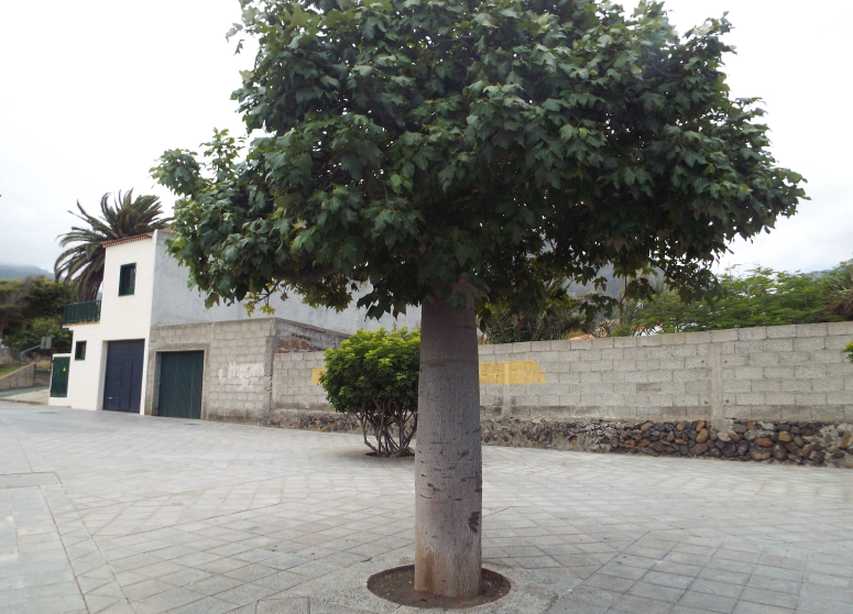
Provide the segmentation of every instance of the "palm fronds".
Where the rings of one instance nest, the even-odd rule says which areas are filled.
[[[172,220],[162,217],[162,205],[158,197],[153,195],[142,195],[134,198],[132,189],[123,194],[119,191],[110,205],[110,194],[105,192],[100,201],[101,217],[91,215],[77,202],[78,212],[69,211],[84,224],[73,226],[69,232],[59,235],[58,240],[64,250],[54,263],[54,273],[57,280],[64,280],[76,285],[80,300],[92,300],[96,298],[104,273],[105,252],[102,242],[151,232],[168,227]]]

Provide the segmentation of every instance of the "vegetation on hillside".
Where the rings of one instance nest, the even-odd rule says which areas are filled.
[[[822,275],[782,272],[767,268],[756,268],[741,276],[731,270],[720,276],[712,289],[701,297],[686,301],[676,290],[665,289],[644,299],[628,301],[630,309],[621,319],[615,334],[647,334],[655,332],[681,332],[757,326],[766,326],[838,321],[853,318],[848,302],[851,291],[850,263],[845,263],[831,271]]]
[[[43,336],[53,336],[53,351],[66,351],[70,349],[71,333],[61,327],[63,306],[76,300],[76,289],[65,283],[42,278],[30,278],[23,280],[0,280],[0,337],[6,345],[16,352],[39,344]]]

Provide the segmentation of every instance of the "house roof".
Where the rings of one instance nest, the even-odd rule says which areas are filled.
[[[116,245],[136,241],[148,239],[152,238],[153,235],[150,233],[146,233],[105,241],[104,240],[101,244],[104,248]]]

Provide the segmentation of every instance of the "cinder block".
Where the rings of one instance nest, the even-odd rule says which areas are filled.
[[[764,342],[764,352],[794,352],[794,339],[789,338],[787,339],[769,339]]]
[[[809,352],[819,350],[823,350],[825,347],[825,337],[805,337],[803,338],[798,338],[794,340],[794,350],[800,352]]]
[[[581,392],[575,392],[571,393],[559,394],[559,406],[575,406],[580,404],[581,400]]]
[[[699,356],[694,357],[689,357],[685,359],[685,369],[689,370],[699,368],[705,367],[707,364],[707,358]]]
[[[803,337],[825,337],[828,333],[828,329],[826,323],[816,323],[814,324],[801,324],[795,325],[796,331],[796,335],[798,338]]]
[[[735,379],[747,379],[752,380],[764,378],[764,371],[762,367],[740,367],[735,370]]]
[[[827,350],[836,350],[840,352],[853,340],[853,332],[848,335],[841,335],[829,336],[825,338],[825,346]]]
[[[615,337],[613,340],[614,348],[623,348],[636,347],[638,344],[638,337]]]
[[[784,380],[782,383],[781,390],[788,392],[811,392],[814,390],[812,382],[820,380],[804,379],[793,379],[789,380]]]
[[[832,335],[853,336],[853,321],[847,321],[843,322],[834,322],[826,324],[827,332],[828,335]]]
[[[819,406],[827,404],[827,393],[819,392],[812,392],[808,393],[805,392],[801,393],[795,393],[795,400],[797,405],[810,406]]]
[[[644,336],[638,338],[638,343],[639,347],[653,347],[662,345],[661,335],[655,335],[653,336]]]
[[[724,394],[741,393],[752,392],[751,380],[724,379],[721,384],[721,388]]]
[[[706,344],[712,341],[710,331],[703,331],[701,332],[681,333],[684,335],[686,344]]]
[[[764,397],[769,405],[793,405],[796,401],[792,392],[780,392],[767,392]]]
[[[586,372],[610,371],[612,368],[612,361],[598,360],[591,360],[589,361],[584,361],[576,363],[572,366],[572,371],[581,373]]]
[[[746,392],[744,393],[737,393],[735,396],[736,403],[739,405],[762,405],[766,403],[766,394],[762,392]]]
[[[690,393],[706,394],[710,392],[711,386],[710,381],[706,380],[696,380],[692,381],[685,381],[685,392]]]
[[[831,391],[826,393],[826,403],[833,405],[843,405],[851,403],[853,399],[849,393],[842,391]]]
[[[768,339],[794,337],[796,336],[796,329],[795,325],[785,325],[783,326],[769,326],[765,328]]]
[[[614,349],[608,349],[602,350],[601,355],[601,359],[611,361],[623,360],[624,353],[622,349],[612,348]]]
[[[609,349],[615,347],[614,338],[610,337],[604,338],[598,338],[590,340],[592,349],[601,350]]]
[[[726,330],[718,330],[710,331],[711,335],[711,341],[716,343],[717,342],[733,342],[738,340],[738,329],[728,329]]]
[[[780,360],[780,354],[773,352],[764,352],[760,353],[753,353],[748,356],[748,364],[751,366],[771,367],[779,364]]]
[[[599,383],[604,381],[604,375],[602,371],[590,371],[578,373],[580,383]]]
[[[665,370],[653,370],[645,373],[645,382],[664,382],[673,381],[673,372]]]
[[[801,365],[810,363],[810,353],[806,352],[790,352],[786,353],[780,353],[779,357],[781,365]]]
[[[613,372],[619,372],[634,371],[638,369],[638,366],[636,362],[632,360],[621,360],[613,362]]]
[[[750,380],[750,390],[754,392],[772,392],[785,390],[784,389],[782,384],[787,383],[782,380],[764,379],[758,379],[754,380]]]
[[[738,341],[734,343],[735,349],[735,354],[742,354],[761,353],[765,351],[765,341],[759,340],[757,341]]]
[[[766,327],[754,327],[752,328],[746,328],[738,329],[738,338],[741,340],[762,340],[767,338],[767,331]]]
[[[702,381],[708,380],[711,374],[711,368],[687,368],[679,370],[673,372],[673,381],[687,382]]]
[[[820,379],[826,376],[826,371],[824,366],[799,366],[795,368],[795,379]]]
[[[812,353],[812,358],[813,362],[822,364],[839,363],[848,361],[847,356],[836,350],[819,350]]]

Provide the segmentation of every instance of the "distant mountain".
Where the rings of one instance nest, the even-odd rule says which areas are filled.
[[[30,265],[23,265],[4,263],[0,263],[0,280],[21,279],[28,277],[45,277],[52,278],[53,274],[48,271],[38,267]]]

